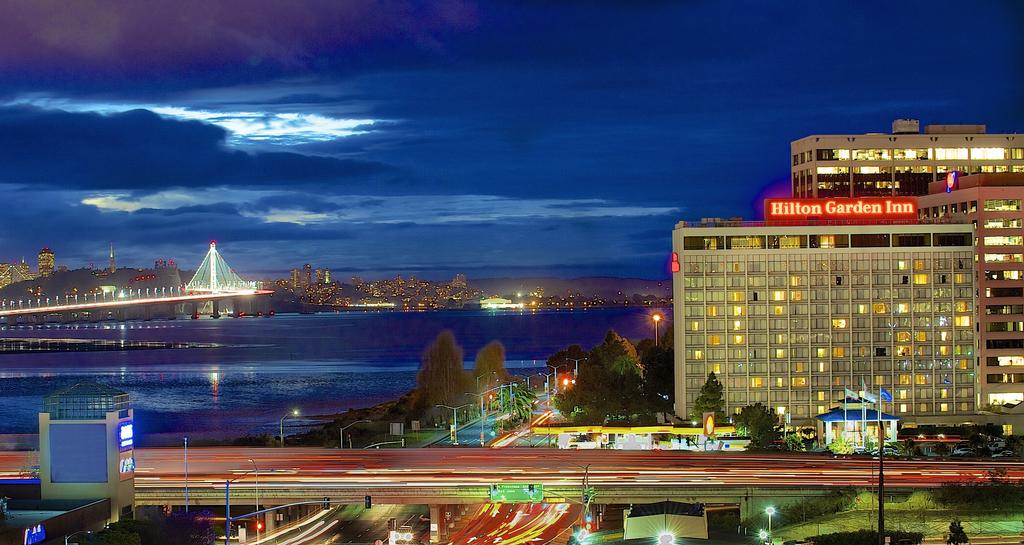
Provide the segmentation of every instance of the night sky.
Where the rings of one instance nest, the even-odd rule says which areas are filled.
[[[6,1],[0,11],[0,260],[31,259],[43,244],[54,248],[59,264],[105,266],[108,242],[115,242],[121,264],[147,266],[160,256],[195,268],[209,239],[217,239],[228,262],[245,275],[277,274],[304,263],[371,278],[397,272],[441,279],[462,271],[471,277],[611,275],[664,278],[674,222],[710,216],[753,216],[759,194],[788,190],[789,141],[814,133],[889,132],[892,119],[906,116],[928,123],[986,123],[990,132],[1024,132],[1024,2],[729,2],[432,0],[271,2],[245,0],[149,2]]]

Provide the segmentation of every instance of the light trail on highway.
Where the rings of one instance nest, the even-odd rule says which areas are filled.
[[[541,483],[551,486],[579,486],[584,472],[579,466],[588,465],[591,485],[694,486],[740,487],[750,486],[818,488],[823,487],[868,486],[875,481],[876,461],[869,458],[834,459],[828,456],[758,453],[699,453],[671,451],[573,450],[538,448],[487,449],[469,448],[385,449],[366,451],[311,448],[208,447],[189,449],[190,486],[218,486],[248,469],[250,457],[261,467],[260,487],[401,486],[407,487],[478,486],[499,482]],[[982,479],[995,467],[1006,471],[1008,479],[1024,479],[1024,463],[1017,461],[928,459],[924,460],[886,460],[886,481],[893,486],[911,488],[934,487],[943,483]],[[137,489],[184,486],[182,451],[178,448],[136,449],[136,485]],[[0,454],[0,474],[14,479],[24,475],[27,452],[4,452]]]
[[[567,530],[578,520],[581,510],[579,505],[561,504],[486,504],[482,506],[467,525],[449,537],[449,542],[453,545],[519,545],[548,543]]]

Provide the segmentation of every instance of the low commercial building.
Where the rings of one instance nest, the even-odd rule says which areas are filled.
[[[709,373],[715,373],[723,383],[726,411],[731,414],[758,401],[791,418],[793,424],[810,424],[815,416],[826,412],[849,391],[888,389],[895,397],[888,411],[906,421],[953,421],[976,412],[975,299],[973,233],[970,224],[919,224],[913,197],[818,200],[767,200],[765,222],[707,220],[699,223],[680,222],[673,232],[674,271],[675,414],[689,420],[694,402]]]

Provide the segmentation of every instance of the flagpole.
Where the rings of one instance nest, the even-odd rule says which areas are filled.
[[[878,479],[878,540],[879,545],[885,545],[884,528],[884,450],[885,432],[882,423],[882,411],[884,407],[883,387],[880,385],[878,401],[878,414],[879,454]]]

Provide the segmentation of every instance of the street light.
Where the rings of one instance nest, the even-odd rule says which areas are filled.
[[[457,435],[458,431],[457,412],[459,409],[472,406],[472,402],[467,404],[464,404],[457,407],[453,407],[448,405],[442,404],[435,405],[435,407],[441,407],[451,409],[453,412],[453,427],[452,442],[453,446],[458,446],[458,439]]]
[[[356,424],[363,423],[372,423],[368,420],[358,420],[347,425],[342,427],[339,429],[340,443],[340,448],[344,449],[344,430]]]
[[[284,447],[285,443],[283,428],[283,424],[284,420],[290,416],[294,416],[295,417],[299,416],[299,409],[293,409],[291,413],[284,415],[280,420],[280,437],[281,447]]]
[[[258,482],[259,470],[253,458],[248,459],[252,464],[254,468],[255,476],[255,509],[257,513],[260,511],[259,502],[259,487]],[[260,542],[259,535],[260,531],[259,514],[257,514],[255,518],[256,518],[256,543]]]
[[[573,361],[575,365],[574,368],[574,377],[578,377],[578,365],[580,361],[585,361],[589,358],[585,357],[582,357],[584,358],[565,358],[569,361]]]
[[[770,544],[773,540],[772,531],[772,518],[776,512],[774,507],[769,506],[765,510],[765,512],[768,517],[768,524],[767,537]]]
[[[556,380],[554,381],[555,383],[555,388],[557,392],[557,387],[558,383],[557,378],[558,369],[559,369],[568,365],[567,362],[566,364],[554,365],[548,365],[549,368],[553,369],[553,373]]]
[[[93,533],[91,530],[80,530],[82,531],[77,531],[67,535],[65,535],[64,540],[64,545],[69,545],[69,539],[77,535],[89,535]],[[74,543],[78,543],[77,541]]]
[[[188,514],[189,510],[188,467],[188,436],[184,436],[184,479],[185,481],[184,486],[185,512]]]
[[[658,346],[659,342],[658,333],[658,329],[659,323],[662,319],[662,315],[659,313],[655,313],[652,318],[654,325],[654,336],[655,346]]]

